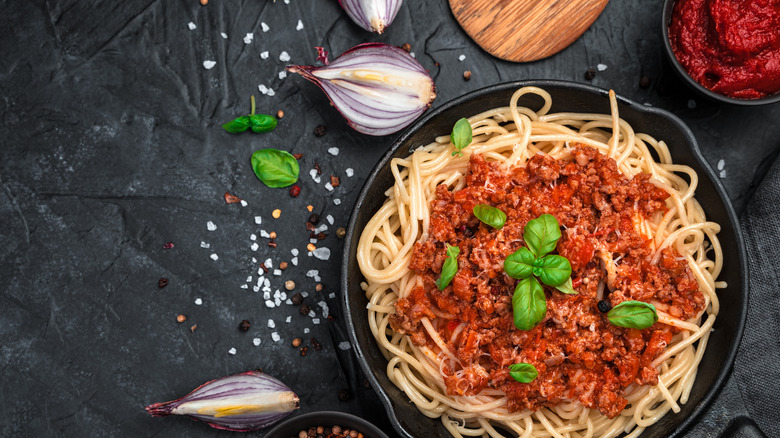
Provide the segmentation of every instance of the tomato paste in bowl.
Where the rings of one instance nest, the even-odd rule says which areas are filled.
[[[676,61],[686,74],[699,85],[712,92],[737,100],[761,100],[772,97],[777,97],[780,90],[780,0],[676,0],[671,8],[668,1],[664,24],[668,26],[667,42]]]

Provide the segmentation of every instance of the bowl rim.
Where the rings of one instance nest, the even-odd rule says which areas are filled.
[[[266,432],[265,438],[285,438],[287,435],[280,435],[284,429],[300,423],[299,427],[305,427],[307,428],[313,426],[309,422],[317,422],[333,419],[337,422],[341,420],[359,424],[366,429],[358,431],[370,438],[390,438],[385,433],[372,423],[365,419],[350,413],[339,411],[314,411],[296,415],[285,419]],[[316,424],[319,425],[325,426],[325,424]]]
[[[672,17],[674,6],[678,0],[664,0],[661,26],[664,51],[676,74],[690,87],[704,97],[723,103],[739,106],[760,106],[780,102],[780,90],[769,96],[757,99],[742,99],[730,97],[723,94],[717,93],[705,87],[692,78],[677,58],[671,46],[669,35],[669,27]]]
[[[358,341],[349,300],[349,267],[352,257],[351,253],[352,241],[358,238],[355,228],[359,212],[371,186],[375,181],[385,165],[414,133],[435,117],[448,110],[480,96],[529,86],[533,86],[545,89],[549,87],[566,87],[593,94],[608,95],[610,91],[595,86],[569,81],[548,79],[526,80],[505,82],[488,86],[466,93],[447,102],[425,114],[402,133],[379,160],[365,181],[350,216],[343,248],[340,291],[343,309],[350,341],[361,368],[383,405],[391,424],[400,435],[409,438],[414,438],[401,424],[389,395],[373,374],[365,353]],[[749,302],[749,278],[746,270],[747,262],[747,253],[738,217],[722,183],[717,177],[713,169],[705,159],[691,130],[681,119],[669,111],[655,107],[643,105],[618,95],[618,103],[641,109],[641,111],[665,117],[678,126],[686,137],[690,140],[689,145],[694,158],[701,167],[723,204],[729,223],[721,226],[730,226],[735,238],[737,256],[740,266],[738,290],[744,303],[740,311],[733,343],[730,347],[718,373],[701,399],[689,416],[682,418],[674,430],[667,437],[672,438],[681,437],[703,414],[706,408],[710,406],[728,379],[743,335]]]

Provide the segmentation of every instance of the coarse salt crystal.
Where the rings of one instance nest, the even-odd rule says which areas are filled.
[[[203,302],[201,298],[196,298],[194,302],[197,305],[202,305]]]
[[[261,216],[255,216],[254,218],[255,224],[260,224],[262,223],[262,219]]]
[[[270,269],[271,268],[273,267],[273,263],[271,258],[268,258],[264,263],[265,267]]]
[[[189,22],[188,24],[188,28],[191,30],[197,29],[195,28],[197,27],[194,22]]]
[[[717,168],[719,171],[724,169],[725,165],[725,161],[724,159],[720,159],[717,164]]]
[[[289,54],[285,51],[282,51],[279,56],[279,60],[283,62],[287,62],[291,59]]]
[[[347,168],[345,171],[345,172],[348,177],[352,177],[354,174],[354,170],[351,168]]]
[[[252,260],[251,258],[253,264],[256,264],[257,263],[257,259],[253,257],[252,256]]]
[[[278,73],[278,76],[280,80],[285,79],[287,76],[287,72],[283,70]]]
[[[270,291],[265,291],[263,294],[263,299],[265,300],[269,300],[271,299],[271,295]]]
[[[258,292],[260,291],[260,287],[258,286],[253,286],[253,290],[254,292]]]
[[[250,235],[250,240],[254,241],[258,238],[257,237],[254,233]]]
[[[320,247],[316,249],[312,252],[312,253],[315,257],[321,260],[327,260],[330,258],[331,252],[329,248],[325,247]]]
[[[248,285],[246,284],[244,284],[240,286],[242,290],[243,289],[248,289]],[[257,291],[258,290],[254,291],[257,292]]]
[[[200,245],[202,249],[203,248],[207,248],[206,249],[210,248],[210,244],[206,243],[207,242],[202,241]]]
[[[329,314],[329,309],[328,304],[323,301],[318,302],[318,304],[321,308],[323,317],[327,318]]]
[[[312,318],[316,317],[316,314],[314,310],[310,310],[308,314],[308,316]]]
[[[228,37],[228,35],[226,33],[222,32],[221,35],[223,39],[227,39]]]
[[[607,65],[603,64],[598,64],[597,66],[597,70],[600,71],[605,71],[607,69]]]
[[[336,294],[333,292],[332,292],[327,296],[332,299],[335,298]]]
[[[325,184],[325,188],[329,191],[333,191],[334,189],[330,182],[328,182]]]
[[[291,251],[290,251],[293,256],[297,256],[299,254],[299,250],[296,248],[292,248]]]
[[[247,201],[243,200],[241,200],[240,203],[242,207],[246,207],[248,205]]]
[[[265,230],[261,230],[260,232],[260,236],[264,238],[270,238],[270,234]]]
[[[341,200],[339,198],[335,198],[334,200],[333,198],[333,202],[335,205],[339,205],[341,204]]]
[[[215,261],[219,259],[219,256],[215,253],[214,253],[210,255],[210,258]]]
[[[286,323],[290,323],[291,321],[291,316],[287,316],[285,321]]]
[[[290,0],[284,0],[285,5],[286,4],[290,4]]]
[[[291,259],[292,264],[295,266],[299,265],[298,264],[298,257],[296,256]]]
[[[266,300],[265,303],[265,305],[269,308],[273,308],[275,307],[275,303],[274,302],[270,300]]]
[[[267,32],[271,29],[270,28],[266,23],[262,22],[261,23],[261,27],[263,32]]]
[[[304,27],[304,26],[301,20],[299,19],[296,26],[296,30],[299,31],[303,29]]]
[[[267,94],[268,92],[268,88],[264,85],[262,84],[258,86],[258,90],[263,94]]]
[[[321,225],[316,228],[315,227],[314,233],[317,234],[328,230],[328,225],[326,224],[321,224]]]
[[[304,328],[304,334],[306,334],[310,333],[310,329],[308,328]]]
[[[326,219],[329,224],[332,225],[334,224],[334,220],[333,216],[329,214],[329,215],[326,216]]]
[[[319,276],[315,276],[314,279],[316,282],[320,282],[321,281],[321,277]]]
[[[463,61],[467,58],[466,57],[464,54],[460,54],[462,55],[459,55],[458,60],[462,62]]]
[[[254,35],[253,37],[253,33],[247,33],[243,40],[245,44],[249,44],[252,42]]]
[[[217,227],[212,221],[208,221],[207,223],[207,227],[208,231],[213,231],[217,229]]]
[[[695,108],[696,106],[697,105],[695,100],[691,99],[689,101],[688,99],[687,106],[690,110],[691,109]]]
[[[318,270],[309,270],[308,272],[307,270],[306,276],[312,278],[318,275]]]
[[[321,178],[316,169],[311,169],[309,173],[310,173],[311,178],[317,183],[319,184],[321,182]]]
[[[409,52],[410,56],[414,58],[416,58],[416,56],[414,52]]]
[[[338,348],[342,350],[348,350],[351,348],[351,344],[349,342],[345,341],[339,343]]]
[[[274,320],[270,319],[269,319],[267,323],[267,327],[270,328],[275,328],[275,324]]]
[[[256,250],[260,247],[259,246],[256,242],[251,245],[251,250],[254,251],[258,251]]]
[[[275,95],[275,91],[273,89],[269,88],[267,92],[268,97],[269,96],[273,96]]]
[[[271,335],[272,338],[274,342],[279,342],[281,338],[279,334],[277,332],[273,332]]]
[[[259,346],[261,343],[261,339],[259,338],[255,338],[253,339],[253,343],[255,346]]]
[[[247,283],[251,282],[253,278],[252,276],[248,276],[246,280]]]
[[[229,354],[234,355],[237,353],[237,352],[236,348],[231,348],[228,352]]]
[[[273,272],[273,274],[277,276],[281,276],[282,275],[282,271],[279,269],[275,269]]]
[[[309,295],[309,293],[305,291],[301,293],[301,294],[303,298],[307,298]]]
[[[312,321],[312,323],[316,325],[320,323],[320,319],[318,318],[313,318]]]
[[[719,177],[721,178],[725,178],[727,174],[726,170],[724,169],[719,172]]]
[[[216,64],[216,61],[210,60],[205,60],[203,63],[203,67],[208,70],[212,69]]]
[[[267,287],[270,287],[270,280],[266,278],[264,281],[264,285]]]
[[[332,155],[337,156],[339,153],[339,148],[335,147],[332,147],[328,149],[328,153],[329,153]]]
[[[262,59],[268,59],[269,57],[269,53],[268,51],[264,51],[260,53],[261,60]]]
[[[292,305],[292,303],[291,299],[288,299],[284,302],[288,305]]]

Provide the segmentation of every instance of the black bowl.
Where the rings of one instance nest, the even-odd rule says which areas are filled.
[[[311,427],[330,427],[337,425],[343,428],[353,429],[362,433],[367,438],[388,438],[388,436],[374,425],[359,417],[347,413],[335,411],[318,411],[299,415],[289,418],[279,424],[269,431],[265,436],[267,438],[281,438],[298,437],[300,430],[307,430]]]
[[[473,115],[494,107],[505,106],[516,89],[526,86],[537,86],[549,92],[553,99],[552,112],[571,111],[610,114],[608,91],[587,85],[560,81],[535,80],[506,83],[477,90],[444,104],[426,115],[400,136],[369,176],[359,196],[352,214],[346,239],[342,270],[342,299],[351,340],[361,366],[383,402],[392,424],[403,437],[450,436],[438,419],[431,419],[422,414],[388,378],[384,371],[387,363],[371,335],[366,315],[367,300],[359,285],[363,279],[356,260],[356,249],[361,231],[385,200],[384,192],[394,183],[389,167],[392,158],[406,156],[417,147],[430,143],[436,136],[448,133],[459,118]],[[643,433],[642,437],[673,437],[681,435],[709,405],[725,381],[732,365],[742,333],[746,315],[748,285],[745,250],[737,218],[721,184],[702,156],[692,133],[678,118],[664,110],[646,106],[618,97],[619,116],[629,122],[637,132],[642,132],[666,141],[675,162],[691,166],[700,176],[696,197],[704,208],[708,218],[722,225],[719,237],[724,253],[724,268],[719,279],[727,281],[728,287],[719,291],[721,309],[705,352],[688,402],[679,414],[669,413]],[[541,106],[541,99],[527,94],[517,104],[537,108]]]
[[[662,17],[662,33],[664,45],[664,51],[675,73],[691,88],[700,95],[708,99],[727,104],[743,106],[756,106],[780,102],[780,92],[758,99],[743,99],[733,98],[710,90],[705,87],[692,78],[676,57],[672,49],[669,37],[669,26],[671,22],[674,6],[677,0],[665,0],[664,3]]]

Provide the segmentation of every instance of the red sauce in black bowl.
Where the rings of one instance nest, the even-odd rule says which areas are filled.
[[[689,75],[701,85],[714,92],[737,99],[760,99],[780,92],[780,0],[679,0],[675,3],[669,27],[669,38],[674,55]]]

